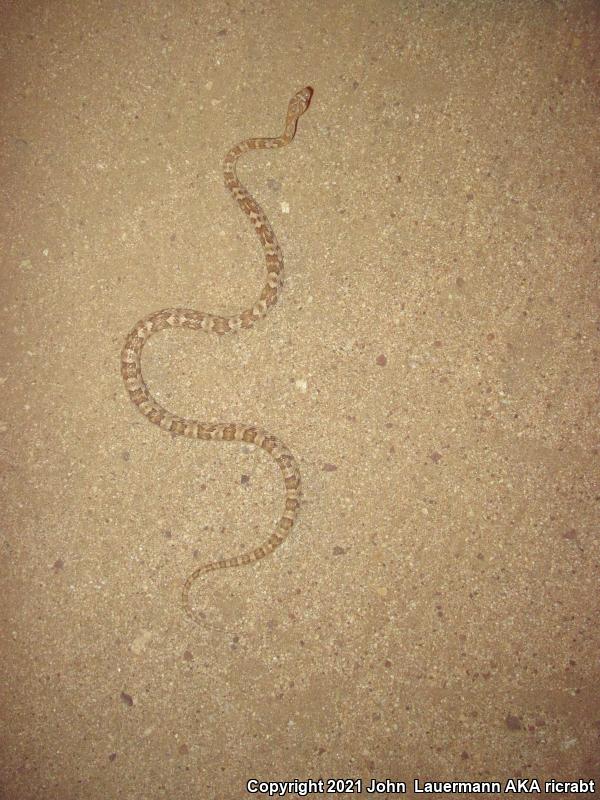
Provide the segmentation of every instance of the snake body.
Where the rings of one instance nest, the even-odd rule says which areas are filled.
[[[258,299],[253,305],[237,315],[226,317],[192,309],[168,308],[153,313],[140,320],[126,338],[121,354],[121,372],[130,399],[148,420],[167,432],[195,439],[248,443],[260,447],[272,456],[281,470],[285,486],[285,498],[283,512],[272,534],[259,546],[239,556],[206,563],[195,569],[185,581],[182,591],[182,603],[185,614],[197,623],[190,600],[191,586],[201,575],[216,570],[250,564],[261,559],[276,549],[288,536],[296,519],[301,499],[301,476],[294,456],[278,437],[253,425],[239,423],[205,422],[176,415],[159,404],[149,391],[142,374],[141,356],[144,345],[153,334],[168,328],[187,328],[221,335],[252,327],[276,303],[282,286],[283,256],[272,227],[260,206],[238,179],[236,172],[236,161],[249,150],[281,148],[293,141],[299,117],[308,109],[313,89],[305,87],[294,95],[289,103],[283,133],[280,137],[246,139],[229,150],[224,159],[223,169],[226,186],[241,209],[249,218],[259,238],[265,254],[267,279]]]

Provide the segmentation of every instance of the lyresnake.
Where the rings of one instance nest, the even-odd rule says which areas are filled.
[[[298,119],[308,108],[313,93],[311,87],[305,87],[294,95],[289,103],[283,133],[280,137],[246,139],[229,150],[223,164],[225,184],[244,213],[250,218],[265,253],[267,279],[258,299],[251,307],[234,316],[226,317],[192,309],[167,308],[148,315],[139,321],[127,337],[121,353],[121,371],[129,397],[147,419],[167,432],[197,439],[245,442],[262,448],[272,456],[282,471],[285,485],[285,499],[283,512],[272,534],[263,544],[239,556],[206,563],[196,568],[185,581],[182,591],[182,601],[185,612],[193,621],[199,622],[191,609],[190,589],[199,576],[214,570],[244,565],[257,561],[273,551],[286,539],[296,519],[300,503],[301,481],[298,465],[290,450],[275,436],[255,426],[237,422],[213,423],[184,418],[171,412],[159,404],[151,395],[142,374],[141,355],[145,342],[154,334],[166,328],[188,328],[221,335],[250,327],[265,315],[276,302],[282,285],[283,255],[273,230],[263,210],[237,178],[236,161],[249,150],[278,148],[289,144],[294,138]]]

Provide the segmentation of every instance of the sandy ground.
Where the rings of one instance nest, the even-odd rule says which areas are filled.
[[[248,779],[362,778],[364,797],[371,780],[422,781],[600,778],[598,459],[598,246],[600,6],[591,0],[560,2],[110,2],[2,3],[2,313],[0,450],[3,490],[1,526],[2,796],[14,800],[244,798]],[[192,625],[181,612],[179,597],[185,575],[204,561],[236,555],[269,537],[284,494],[276,465],[260,449],[177,439],[147,423],[125,396],[118,360],[124,337],[140,316],[169,305],[233,314],[253,303],[264,280],[264,264],[257,238],[222,186],[221,159],[228,147],[249,136],[279,134],[289,97],[307,83],[316,90],[292,147],[246,157],[239,174],[267,211],[286,255],[286,285],[279,303],[255,329],[227,338],[176,330],[156,337],[145,348],[145,373],[156,396],[174,412],[202,419],[253,422],[281,436],[300,460],[305,497],[297,527],[281,549],[249,568],[214,573],[195,586],[194,606],[227,632]]]

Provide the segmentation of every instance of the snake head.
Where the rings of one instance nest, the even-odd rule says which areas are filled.
[[[307,86],[296,93],[290,101],[288,109],[288,118],[298,117],[304,113],[308,109],[313,93],[312,87]]]

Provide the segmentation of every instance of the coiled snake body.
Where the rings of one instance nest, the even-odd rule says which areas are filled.
[[[298,118],[308,109],[313,89],[306,87],[295,94],[289,103],[283,134],[276,138],[258,138],[248,139],[236,145],[226,154],[223,165],[225,184],[242,210],[252,222],[265,253],[267,279],[259,297],[253,306],[234,316],[226,317],[191,309],[169,308],[150,314],[138,322],[127,337],[121,353],[121,371],[129,397],[147,419],[165,431],[195,439],[245,442],[259,446],[274,458],[283,475],[286,493],[283,513],[273,533],[263,544],[239,556],[203,564],[193,571],[185,581],[182,591],[182,602],[185,613],[196,623],[190,600],[190,590],[195,580],[203,574],[219,569],[249,564],[263,558],[277,548],[289,534],[298,513],[301,494],[301,480],[298,466],[292,453],[276,436],[254,426],[240,423],[210,423],[181,417],[164,408],[151,396],[143,377],[141,367],[141,355],[144,344],[153,334],[167,328],[187,328],[215,333],[221,335],[247,328],[266,315],[270,307],[276,303],[282,285],[283,255],[273,230],[263,210],[237,178],[236,163],[240,156],[249,150],[279,148],[288,144],[294,139]]]

